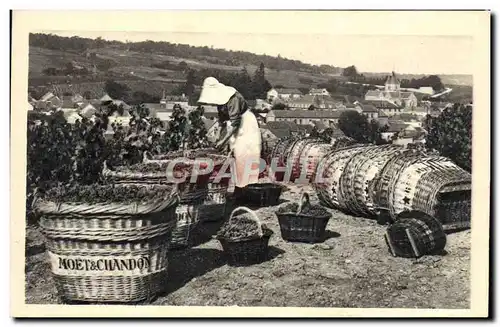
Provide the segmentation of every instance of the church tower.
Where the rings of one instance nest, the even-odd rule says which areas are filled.
[[[400,90],[400,82],[396,76],[395,72],[393,71],[391,76],[388,77],[385,83],[385,91],[388,92],[399,92]]]

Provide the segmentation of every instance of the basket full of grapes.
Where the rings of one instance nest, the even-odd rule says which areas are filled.
[[[282,238],[287,241],[291,241],[313,243],[321,242],[324,238],[326,227],[332,215],[324,206],[310,204],[309,194],[304,192],[299,203],[288,203],[280,207],[275,213],[279,221]]]
[[[47,256],[59,295],[65,301],[104,302],[138,302],[152,299],[165,289],[167,275],[169,242],[176,223],[176,208],[180,202],[174,186],[164,185],[130,185],[120,184],[103,185],[68,185],[56,187],[38,192],[33,207],[41,217],[39,223],[45,236]]]
[[[259,263],[265,261],[268,255],[268,246],[270,238],[274,232],[264,224],[261,223],[254,211],[246,207],[237,207],[231,213],[230,217],[218,232],[216,237],[220,242],[227,257],[230,265],[237,266]],[[235,214],[242,211],[245,213],[238,215]]]

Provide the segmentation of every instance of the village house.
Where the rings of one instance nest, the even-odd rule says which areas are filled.
[[[274,88],[269,91],[271,91],[273,90],[277,92],[278,96],[278,98],[285,99],[295,98],[296,99],[302,97],[302,92],[297,89],[285,88]]]
[[[398,133],[405,129],[408,126],[402,121],[391,121],[388,126],[388,130],[384,132],[381,133],[381,138],[385,140],[390,142],[395,136]]]
[[[124,111],[121,115],[118,111],[114,111],[109,117],[108,115],[108,120],[109,124],[115,124],[125,126],[129,126],[130,121],[132,117],[128,111]]]
[[[320,121],[329,127],[333,124],[338,122],[338,120],[342,112],[340,111],[318,110],[272,110],[267,114],[266,121],[267,124],[274,121],[280,121],[295,122],[296,124],[303,125],[311,124],[315,121]]]
[[[357,102],[355,108],[356,106],[356,111],[357,111],[364,115],[370,120],[374,119],[378,119],[379,113],[379,109],[378,109],[374,106],[372,104],[366,103],[361,103]]]
[[[330,96],[330,93],[324,88],[319,89],[315,88],[313,88],[309,91],[309,95],[315,95]]]
[[[398,106],[401,106],[407,108],[411,108],[417,106],[418,100],[413,92],[403,91],[401,89],[400,82],[396,75],[394,71],[386,80],[384,90],[368,90],[365,96],[365,100],[374,101],[389,101],[393,103]]]
[[[379,124],[382,126],[385,126],[389,124],[389,117],[382,111],[380,111],[379,114],[378,119],[377,119]]]
[[[40,110],[48,110],[60,108],[62,104],[62,101],[58,96],[51,92],[48,92],[42,96],[34,105],[35,109]]]
[[[379,109],[380,112],[384,112],[384,114],[390,117],[391,116],[396,115],[402,112],[403,108],[387,100],[373,101],[375,100],[365,100],[360,103],[373,105],[375,108]],[[354,102],[357,103],[359,102]]]
[[[272,106],[272,105],[265,100],[261,99],[256,99],[255,102],[252,107],[256,110],[261,111],[266,111],[271,110]]]
[[[112,99],[107,93],[103,95],[99,100],[102,104],[103,103],[109,102],[114,100]]]
[[[425,139],[427,132],[423,128],[419,127],[414,127],[408,124],[404,129],[397,133],[396,136],[393,140],[392,144],[402,145],[406,147],[412,143],[425,143]]]
[[[81,104],[80,104],[79,108],[80,108],[79,112],[80,116],[88,118],[90,118],[96,114],[97,110],[90,102],[85,102]]]
[[[417,127],[421,127],[422,125],[422,119],[418,116],[414,114],[406,112],[402,113],[391,117],[390,121],[402,121],[406,124],[410,126]]]
[[[286,101],[286,105],[292,110],[303,109],[307,109],[312,105],[313,105],[314,100],[314,96],[310,95],[306,95],[300,98],[293,98],[289,99]]]

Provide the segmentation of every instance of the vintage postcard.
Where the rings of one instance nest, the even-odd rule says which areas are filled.
[[[490,11],[13,11],[12,19],[11,188],[11,315],[15,317],[487,317],[489,300]]]

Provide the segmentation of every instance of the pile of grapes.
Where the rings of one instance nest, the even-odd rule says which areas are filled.
[[[259,225],[252,218],[249,213],[245,213],[234,217],[230,220],[224,223],[224,224],[220,229],[217,234],[217,238],[222,238],[230,241],[247,240],[259,238]],[[267,228],[265,224],[262,224],[262,229]]]
[[[105,203],[114,202],[127,203],[134,202],[138,200],[142,202],[147,202],[166,197],[173,192],[171,186],[157,186],[153,187],[149,186],[131,185],[112,185],[76,185],[62,186],[51,188],[41,193],[41,197],[49,201],[73,203]]]
[[[329,216],[330,214],[327,209],[319,205],[306,204],[302,209],[300,213],[300,215],[302,215],[312,217],[322,217]],[[282,213],[280,214],[289,213],[296,214],[299,207],[299,203],[291,203],[285,205],[278,208],[277,213]]]
[[[162,172],[166,172],[168,168],[173,169],[177,172],[183,172],[189,168],[181,163],[175,163],[175,167],[169,166],[169,162],[152,162],[148,163],[140,163],[129,166],[118,166],[113,169],[117,172],[132,172],[149,173]]]

